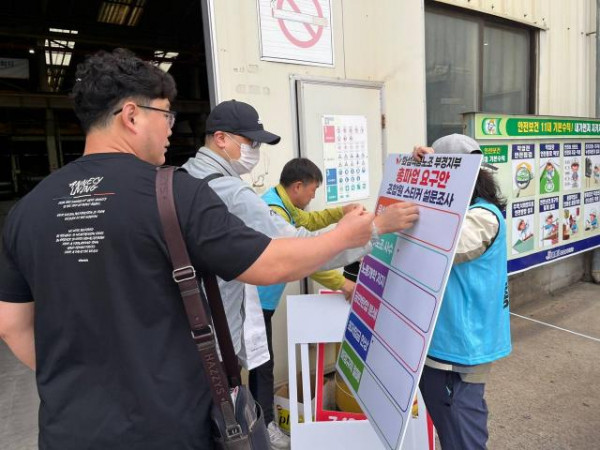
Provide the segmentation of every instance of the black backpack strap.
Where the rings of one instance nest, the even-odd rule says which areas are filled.
[[[214,179],[219,178],[224,176],[223,174],[219,173],[213,173],[204,178],[202,180],[208,183],[209,182]]]

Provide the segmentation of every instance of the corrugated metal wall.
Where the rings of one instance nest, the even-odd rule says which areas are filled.
[[[507,19],[524,23],[540,29],[538,88],[538,114],[578,116],[594,116],[595,80],[595,34],[595,0],[436,0],[439,2],[474,10]]]
[[[445,3],[490,14],[512,20],[523,22],[538,27],[548,27],[549,13],[550,6],[556,9],[560,9],[569,4],[588,3],[588,0],[567,0],[569,1],[555,0],[435,0],[441,3]]]
[[[413,145],[426,143],[425,37],[423,0],[332,0],[335,66],[327,67],[274,63],[261,60],[256,3],[246,0],[212,1],[210,2],[214,15],[214,48],[220,101],[233,98],[251,103],[258,109],[265,124],[282,136],[282,143],[269,151],[270,169],[265,181],[267,186],[276,184],[282,165],[294,156],[294,120],[290,75],[329,78],[384,82],[384,108],[386,115],[386,151],[391,152],[409,152]],[[595,51],[595,35],[586,35],[595,29],[595,0],[436,0],[448,4],[520,22],[540,29],[537,113],[552,115],[594,116]],[[287,378],[287,348],[285,338],[285,301],[274,318],[274,339],[277,383]],[[286,294],[298,293],[297,284],[289,283]]]

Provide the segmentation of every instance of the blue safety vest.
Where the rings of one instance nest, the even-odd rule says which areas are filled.
[[[266,286],[259,286],[257,287],[262,309],[269,310],[274,310],[277,308],[286,285],[285,283]],[[283,209],[287,213],[289,221],[293,226],[295,223],[290,212],[288,211],[274,186],[262,195],[262,199],[270,206],[277,206]]]
[[[499,223],[499,229],[496,237],[491,246],[477,259],[454,265],[450,273],[445,293],[433,335],[428,355],[438,359],[464,365],[475,365],[491,362],[508,355],[511,351],[508,287],[507,282],[507,258],[505,221],[499,209],[493,204],[478,198],[470,208],[484,208],[495,214]]]

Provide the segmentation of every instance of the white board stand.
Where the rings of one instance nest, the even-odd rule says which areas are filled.
[[[342,341],[350,306],[341,295],[295,295],[287,297],[287,313],[290,419],[292,449],[328,450],[334,448],[341,448],[345,450],[384,449],[379,438],[368,421],[350,421],[316,422],[312,420],[313,414],[311,401],[309,347],[309,343],[337,343]],[[428,435],[424,402],[419,391],[416,392],[420,411],[418,417],[411,419],[402,448],[406,450],[433,450],[434,444]],[[300,350],[302,388],[305,421],[299,424],[296,353],[298,346]]]

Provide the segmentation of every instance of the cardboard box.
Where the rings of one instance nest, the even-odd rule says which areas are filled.
[[[290,420],[289,387],[286,383],[275,392],[274,401],[274,407],[275,417],[280,427],[286,434],[290,435]],[[328,407],[334,408],[334,396],[335,384],[332,379],[325,379],[323,387],[324,396],[324,401]],[[299,422],[304,422],[304,404],[299,401],[298,406]],[[299,381],[298,388],[298,400],[302,400],[302,385]],[[314,421],[315,407],[315,398],[312,396],[311,406],[312,404],[313,419]],[[310,379],[315,379],[312,375]]]

